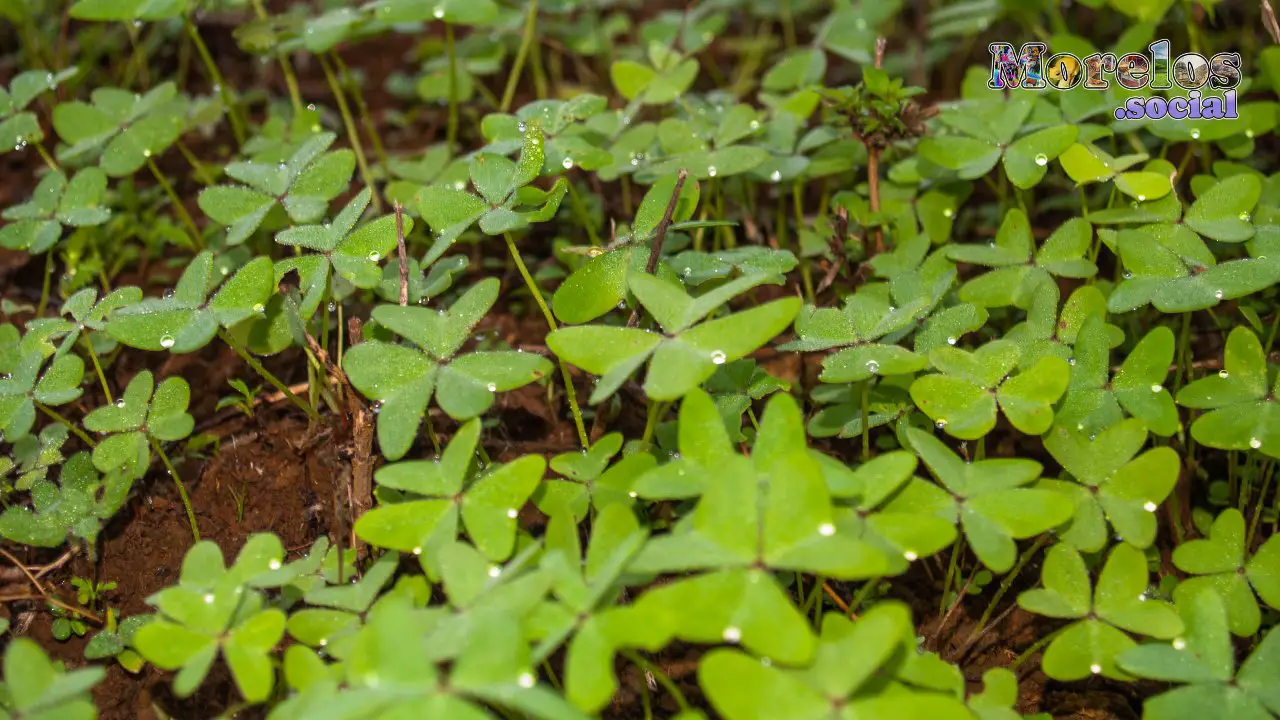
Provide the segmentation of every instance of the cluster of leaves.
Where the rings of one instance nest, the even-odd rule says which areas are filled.
[[[139,61],[100,85],[92,53],[67,72],[26,71],[0,90],[0,142],[38,149],[47,167],[27,200],[0,208],[0,247],[46,258],[46,284],[32,318],[0,325],[0,539],[36,547],[88,549],[157,460],[179,485],[196,541],[176,582],[146,599],[155,612],[120,619],[109,609],[85,656],[171,671],[176,696],[191,696],[222,661],[243,700],[280,719],[402,716],[579,718],[600,714],[618,693],[620,661],[660,679],[680,717],[1016,719],[1017,677],[995,668],[975,692],[959,666],[925,650],[895,581],[924,563],[950,568],[934,587],[946,605],[988,599],[987,617],[1041,551],[1040,584],[1017,595],[1016,605],[1057,625],[1043,643],[1042,669],[1056,681],[1153,679],[1178,686],[1144,700],[1146,718],[1280,717],[1280,551],[1272,486],[1280,449],[1279,382],[1272,358],[1280,268],[1280,186],[1256,140],[1276,130],[1280,50],[1268,48],[1240,87],[1237,120],[1111,121],[1119,92],[993,92],[988,67],[968,68],[955,101],[925,109],[875,39],[901,18],[902,3],[697,4],[680,12],[653,11],[633,29],[626,3],[369,2],[268,15],[261,6],[234,34],[241,48],[280,65],[294,96],[254,126],[210,59],[211,97],[144,80],[146,42],[180,29],[205,57],[194,3],[78,0],[69,15],[108,38],[119,22]],[[375,504],[352,520],[362,553],[320,540],[293,560],[273,533],[251,535],[229,567],[218,545],[204,540],[169,453],[195,431],[190,384],[180,376],[118,361],[125,352],[196,354],[217,339],[316,422],[321,409],[376,413]],[[391,77],[391,94],[449,105],[445,142],[390,158],[341,51],[395,32],[421,34],[418,74]],[[2,717],[92,717],[86,694],[101,668],[65,673],[23,637],[5,651]],[[554,455],[489,454],[497,394],[520,391],[578,429],[582,447]],[[940,42],[977,33],[998,19],[1043,33],[1037,13],[995,3],[945,3],[924,18]],[[579,83],[513,109],[512,97],[529,53],[536,87],[547,84],[542,46],[568,49]],[[745,69],[725,79],[710,47],[738,15],[782,28],[786,46],[723,42]],[[1112,50],[1145,46],[1180,18],[1169,2],[1111,3],[1136,20]],[[647,657],[677,643],[698,647],[696,681],[709,707],[697,708]],[[299,98],[291,57],[314,54],[334,94],[341,124]],[[546,338],[486,336],[494,313],[543,316]],[[257,359],[274,354],[309,366],[310,401],[300,398]],[[186,142],[226,121],[237,139],[230,156],[198,157]],[[644,433],[609,432],[591,443],[584,418],[603,428],[633,403],[644,405]],[[1097,50],[1055,15],[1052,47],[1087,56]],[[83,634],[85,616],[59,605],[55,635]],[[237,377],[235,405],[252,417],[256,390]],[[500,102],[485,82],[507,68],[512,79]],[[164,172],[178,155],[193,167],[189,177]],[[364,122],[372,164],[347,99]],[[444,47],[423,25],[443,23]],[[525,523],[532,504],[548,522]]]

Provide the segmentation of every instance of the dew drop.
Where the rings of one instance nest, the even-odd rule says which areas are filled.
[[[1137,194],[1136,198],[1139,202],[1143,202],[1146,200],[1146,196],[1142,194]]]
[[[1249,212],[1245,211],[1238,214],[1238,219],[1244,222],[1250,222],[1251,216]]]
[[[1126,270],[1123,274],[1123,278],[1126,279],[1132,279],[1133,277],[1133,273]]]
[[[535,677],[530,673],[526,672],[521,674],[518,679],[518,684],[524,688],[532,688],[535,683]]]
[[[1245,133],[1244,133],[1246,137],[1251,139],[1254,138],[1255,134],[1253,130],[1251,129],[1246,129]]]
[[[446,13],[442,5],[437,5],[433,10],[433,17],[436,19],[442,19]]]
[[[1154,513],[1157,509],[1157,504],[1151,501],[1146,501],[1143,506],[1144,510],[1149,513]]]
[[[1192,139],[1199,139],[1201,135],[1200,129],[1193,129],[1189,132]]]
[[[269,570],[277,570],[281,568],[281,564],[280,560],[276,559],[272,559],[268,564]]]
[[[488,383],[487,385],[487,389],[491,392],[496,392],[497,388],[496,384],[494,383]]]
[[[527,123],[522,120],[518,121],[517,128],[518,131],[523,134],[527,131],[528,127]]]
[[[464,181],[459,180],[454,183],[454,189],[460,191],[465,189],[466,185]]]
[[[756,120],[752,120],[749,124],[750,130],[755,131],[759,129],[760,123]]]
[[[1224,297],[1224,293],[1220,288],[1219,290],[1215,290],[1214,295],[1215,298],[1220,300]]]
[[[265,310],[265,306],[261,303],[255,303],[252,309],[254,313],[263,313]]]
[[[948,425],[947,420],[943,418],[939,418],[935,424],[938,429],[943,429]]]
[[[488,571],[488,576],[492,578],[497,578],[501,573],[501,568],[497,566],[491,566]]]
[[[717,173],[717,168],[714,166],[708,166],[707,171],[709,177],[716,177]]]
[[[152,152],[149,148],[143,150],[142,154],[144,158],[149,158],[152,156]]]
[[[1090,672],[1094,674],[1100,674],[1103,668],[1098,664],[1095,663],[1090,666]]]
[[[782,178],[782,173],[778,170],[774,170],[770,175],[770,180],[774,183],[779,183]]]
[[[818,528],[818,533],[823,536],[833,536],[837,528],[831,523],[823,523]]]
[[[160,338],[160,343],[161,347],[167,349],[172,348],[175,344],[175,339],[169,335],[165,335]]]
[[[1173,648],[1180,651],[1186,649],[1186,641],[1182,638],[1175,638],[1171,643]]]
[[[212,594],[204,594],[203,601],[207,604],[212,604],[216,597]]]
[[[721,350],[713,350],[710,357],[712,362],[717,365],[721,365],[725,363],[726,359],[726,354]]]
[[[1159,384],[1153,384],[1151,387],[1151,391],[1154,393],[1158,393],[1163,390],[1163,386]]]
[[[1219,377],[1225,379],[1229,377],[1229,373],[1225,370],[1220,370],[1218,374]]]
[[[950,336],[946,338],[946,342],[950,345],[954,346],[957,342],[957,337],[956,339],[954,336]]]
[[[378,252],[374,251],[369,253],[368,258],[371,262],[376,262],[380,260],[380,256]]]
[[[163,298],[167,300],[172,299],[175,295],[175,291],[172,289],[166,289],[163,293]]]
[[[954,210],[951,208],[944,208],[942,213],[945,218],[952,218],[954,215]]]
[[[879,363],[874,360],[868,360],[865,365],[868,372],[873,373],[877,373],[880,368]]]
[[[123,409],[126,403],[123,398],[115,401],[115,407],[119,409]]]
[[[330,302],[327,307],[329,312],[331,312],[331,313],[336,311],[336,303],[332,302]]]
[[[316,107],[315,103],[308,104],[307,109],[308,110],[312,112],[315,112],[317,108],[316,108]]]
[[[412,550],[412,554],[416,556],[420,556],[422,552],[422,549],[419,545],[418,547],[414,547]]]
[[[1260,439],[1256,437],[1252,437],[1249,442],[1249,446],[1254,449],[1258,449],[1263,445]]]
[[[518,515],[518,511],[514,508],[509,508],[506,513],[508,518],[515,519]]]
[[[722,636],[726,642],[737,643],[741,638],[741,630],[734,626],[729,626],[724,629]]]
[[[632,498],[636,498],[638,497],[638,493],[634,491],[629,491],[628,496]]]
[[[574,162],[572,158],[566,156],[561,163],[563,168],[567,170],[573,168]]]
[[[1076,359],[1073,357],[1069,357],[1068,360],[1068,364],[1072,366],[1076,365]]]
[[[1047,165],[1048,161],[1047,155],[1040,153],[1035,156],[1034,160],[1037,165],[1042,167]]]

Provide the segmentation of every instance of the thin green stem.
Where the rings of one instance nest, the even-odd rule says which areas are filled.
[[[593,223],[590,219],[585,204],[577,191],[573,182],[569,181],[567,184],[570,201],[571,209],[579,224],[583,226],[587,232],[591,245],[596,246],[600,246],[600,240]]]
[[[518,269],[526,285],[545,318],[550,330],[554,331],[558,326],[553,315],[536,283],[529,272],[510,233],[503,233],[511,257]],[[589,438],[577,400],[576,391],[568,366],[562,359],[557,358],[565,385],[566,395],[583,449],[589,448],[590,444]]]
[[[83,430],[56,411],[44,404],[37,401],[34,403],[40,411],[55,421],[61,424],[74,434],[90,448],[96,447],[97,443],[84,432]]]
[[[276,56],[282,71],[294,111],[295,117],[301,115],[304,108],[297,78],[289,58],[283,50],[276,50]],[[262,0],[251,0],[258,20],[267,21],[269,17]]]
[[[666,403],[659,401],[651,401],[648,408],[646,423],[641,443],[642,447],[646,449],[650,447],[656,431],[657,424],[666,408]]]
[[[197,225],[187,209],[168,180],[155,164],[154,159],[148,156],[147,164],[152,174],[163,189],[180,220],[187,228],[193,239],[193,246],[198,250],[204,250],[203,238]]]
[[[46,253],[46,260],[43,273],[42,290],[36,313],[36,317],[43,317],[46,310],[50,296],[53,265],[53,259],[55,248],[51,247]]]
[[[188,15],[184,15],[184,25],[188,35],[192,41],[215,91],[218,92],[227,110],[229,120],[238,145],[243,145],[246,139],[246,123],[233,91],[226,81],[199,32],[198,28]]]
[[[952,549],[947,573],[944,580],[940,601],[939,610],[940,615],[946,612],[947,606],[947,595],[950,590],[953,579],[956,575],[958,560],[963,548],[964,534],[959,534],[954,543]]]
[[[218,332],[219,337],[229,346],[233,349],[242,360],[261,377],[283,394],[292,402],[306,413],[311,420],[317,421],[321,418],[315,408],[301,399],[273,374],[264,367],[258,359],[249,353],[224,329],[220,328]]]
[[[53,171],[57,171],[59,169],[59,165],[56,161],[40,143],[34,143],[34,146],[48,168]]]
[[[1182,322],[1175,359],[1177,370],[1175,377],[1175,393],[1182,387],[1184,379],[1189,379],[1191,370],[1190,365],[1187,361],[1190,347],[1191,317],[1191,312],[1183,312],[1182,317]]]
[[[499,112],[507,113],[514,98],[515,91],[535,35],[538,11],[538,0],[530,0],[528,8],[521,42],[512,66],[499,108]]]
[[[659,668],[634,651],[628,650],[622,650],[623,656],[643,671],[649,672],[675,700],[681,712],[689,710],[689,705],[684,695],[672,680]]]
[[[448,98],[449,102],[447,132],[447,146],[452,153],[457,140],[459,117],[457,86],[457,67],[455,41],[453,25],[446,21],[445,26],[446,50],[448,61]]]
[[[355,103],[358,115],[373,146],[374,153],[377,157],[380,164],[385,168],[389,166],[389,158],[376,124],[373,120],[370,113],[362,91],[339,54],[335,51],[331,51],[330,56],[338,71],[339,76]]]
[[[81,338],[89,356],[108,403],[114,403],[114,399],[98,357],[87,334],[83,334]]]
[[[870,460],[869,419],[870,415],[869,410],[869,391],[871,380],[869,379],[862,383],[861,396],[861,421],[862,425],[861,429],[862,449],[863,461]]]
[[[1042,533],[1036,540],[1019,558],[1010,572],[1006,574],[992,599],[988,604],[976,626],[972,630],[970,638],[976,637],[984,628],[991,617],[996,606],[1010,588],[1021,571],[1032,558],[1049,540],[1050,536]]]
[[[858,609],[874,591],[880,580],[879,576],[870,579],[860,587],[849,603],[849,613],[851,617],[854,616]]]
[[[333,71],[332,64],[325,55],[317,56],[328,84],[337,104],[346,132],[357,162],[363,182],[370,190],[375,213],[379,213],[381,209],[381,201],[370,170],[359,135],[344,92]]]
[[[1266,498],[1275,472],[1276,463],[1267,458],[1261,471],[1262,477],[1259,494],[1250,523],[1245,544],[1246,549],[1252,546],[1257,527],[1262,516]]]
[[[197,543],[201,539],[195,515],[186,489],[177,471],[160,444],[154,437],[148,435],[149,441],[176,485],[187,515],[194,539]]]
[[[1072,625],[1067,625],[1056,630],[1041,638],[1023,652],[1008,666],[1011,671],[1015,671],[1033,655],[1045,647]]]

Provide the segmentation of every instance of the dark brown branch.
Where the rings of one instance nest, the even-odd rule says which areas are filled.
[[[646,273],[654,274],[657,266],[668,229],[672,222],[674,213],[682,193],[683,187],[688,175],[687,170],[682,168],[678,172],[672,195],[657,226],[646,265]],[[637,307],[632,313],[626,326],[631,327],[637,326],[639,319],[639,310]]]

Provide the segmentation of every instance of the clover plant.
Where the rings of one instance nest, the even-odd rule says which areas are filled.
[[[1276,159],[1280,27],[1271,4],[1097,0],[1076,3],[720,1],[667,6],[612,0],[363,0],[346,4],[155,0],[0,1],[0,569],[0,718],[96,718],[95,699],[148,698],[156,714],[346,720],[365,717],[1018,720],[1080,713],[1104,693],[1151,720],[1280,717],[1279,481],[1280,179]],[[169,548],[184,556],[176,575],[163,566]],[[184,513],[161,512],[175,487]]]

